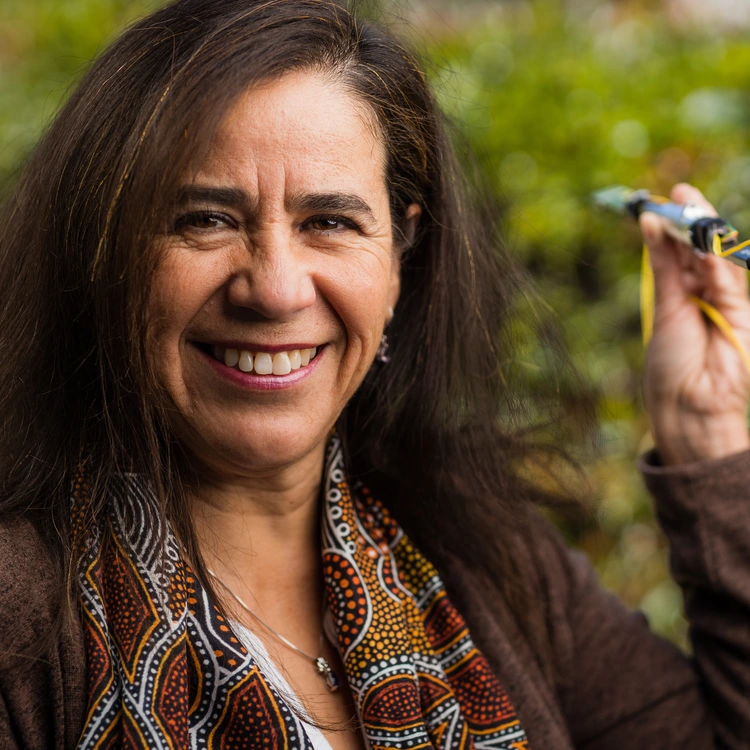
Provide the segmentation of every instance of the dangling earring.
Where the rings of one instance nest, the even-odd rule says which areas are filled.
[[[380,344],[377,351],[375,359],[380,362],[384,364],[390,362],[390,357],[388,354],[389,344],[387,338],[387,336],[384,332],[382,335]]]
[[[375,359],[383,364],[390,362],[390,356],[388,355],[389,343],[385,331],[382,335],[380,344],[377,351]],[[388,318],[386,325],[391,322],[394,316],[394,309],[389,306],[388,309]]]

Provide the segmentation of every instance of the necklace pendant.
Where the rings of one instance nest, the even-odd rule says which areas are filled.
[[[315,666],[318,672],[323,678],[327,689],[331,692],[336,692],[339,688],[341,684],[340,679],[332,669],[326,659],[321,656],[316,659]]]

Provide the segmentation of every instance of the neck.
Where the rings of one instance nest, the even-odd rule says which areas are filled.
[[[247,605],[261,607],[271,599],[293,597],[311,598],[319,608],[321,585],[319,528],[320,502],[320,486],[323,467],[324,445],[302,460],[277,472],[259,477],[207,473],[202,478],[200,488],[192,493],[192,512],[202,554],[209,568],[234,591],[251,597]]]

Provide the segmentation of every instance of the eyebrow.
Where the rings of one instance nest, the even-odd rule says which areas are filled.
[[[365,200],[355,194],[334,192],[326,193],[306,193],[292,196],[287,202],[287,207],[303,211],[318,212],[328,211],[350,213],[365,214],[370,220],[375,220],[375,214]]]
[[[192,203],[209,203],[236,208],[244,207],[252,210],[254,206],[250,197],[243,189],[232,187],[218,187],[199,185],[185,185],[178,190],[176,203],[180,206]]]
[[[363,214],[371,220],[375,220],[374,212],[365,200],[353,193],[337,192],[325,192],[323,193],[301,193],[292,195],[285,203],[286,209],[314,212],[323,212],[327,211]],[[234,208],[242,208],[253,214],[258,213],[257,200],[241,188],[200,185],[185,185],[178,190],[177,205],[181,206],[192,203],[207,203]]]

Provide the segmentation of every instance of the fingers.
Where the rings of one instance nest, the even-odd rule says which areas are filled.
[[[687,299],[694,295],[704,298],[736,324],[740,319],[745,323],[748,301],[748,281],[746,271],[725,259],[712,255],[700,257],[688,246],[674,239],[666,230],[665,220],[653,214],[645,213],[640,218],[641,229],[650,252],[656,298],[655,325],[674,315],[693,317],[695,308]],[[699,190],[688,184],[678,184],[671,190],[671,199],[681,204],[690,203],[699,206],[712,215],[717,215],[716,211]]]
[[[747,271],[725,259],[714,256],[708,256],[702,260],[705,284],[705,298],[713,304],[719,307],[731,307],[737,304],[743,304],[747,301],[748,291]]]
[[[643,213],[639,220],[641,231],[648,248],[653,271],[656,302],[655,322],[664,317],[673,315],[684,306],[690,293],[687,289],[685,275],[686,270],[684,254],[687,250],[666,233],[663,219],[655,214]]]
[[[740,267],[722,258],[710,255],[700,259],[693,254],[696,272],[702,277],[705,298],[713,304],[722,307],[730,307],[736,304],[745,302],[748,294],[747,273]],[[671,195],[674,202],[687,203],[692,203],[703,208],[713,216],[718,216],[717,212],[698,189],[690,185],[683,183],[674,186]]]
[[[687,183],[679,183],[674,186],[671,191],[671,200],[676,203],[683,204],[691,203],[704,209],[712,216],[719,216],[714,208],[697,188]]]

